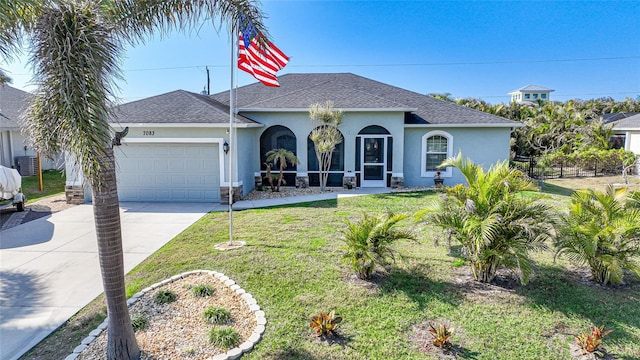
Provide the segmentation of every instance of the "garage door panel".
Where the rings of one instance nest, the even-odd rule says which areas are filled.
[[[116,156],[118,167],[118,182],[120,201],[173,201],[212,202],[220,200],[219,183],[218,148],[217,144],[128,144],[117,149]]]

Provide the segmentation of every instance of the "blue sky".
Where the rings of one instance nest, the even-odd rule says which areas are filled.
[[[618,99],[640,96],[640,1],[348,1],[264,0],[261,5],[268,17],[266,21],[273,42],[292,59],[280,74],[307,72],[350,72],[421,93],[451,93],[453,97],[475,97],[494,103],[509,102],[508,92],[529,84],[555,89],[551,99],[594,98],[608,96]],[[207,23],[196,32],[151,38],[146,44],[127,49],[122,65],[126,82],[120,82],[122,102],[126,102],[179,89],[200,92],[206,84],[206,65],[211,71],[211,93],[229,89],[230,40],[224,25],[221,32]],[[28,90],[29,70],[18,61],[0,64],[14,79],[13,86]],[[247,73],[236,72],[239,86],[255,82]]]

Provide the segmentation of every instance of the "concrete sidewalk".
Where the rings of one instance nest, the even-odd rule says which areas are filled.
[[[15,360],[29,350],[103,292],[98,257],[92,205],[80,205],[0,232],[0,360]],[[183,203],[121,203],[121,216],[125,272],[129,271],[209,211],[228,211],[228,205]],[[389,192],[388,188],[337,191],[293,197],[252,201],[239,201],[233,205],[233,210],[240,210]]]

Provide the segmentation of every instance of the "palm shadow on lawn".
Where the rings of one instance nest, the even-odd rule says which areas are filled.
[[[398,292],[403,292],[414,302],[418,305],[420,310],[424,310],[433,299],[444,302],[450,305],[456,306],[460,304],[461,298],[455,295],[453,291],[453,284],[441,281],[435,281],[426,276],[429,272],[428,266],[424,264],[416,264],[408,269],[404,269],[394,268],[388,273],[383,276],[377,276],[373,278],[383,294],[390,294]]]
[[[557,266],[538,265],[535,277],[525,286],[516,287],[516,293],[526,298],[532,305],[545,307],[553,311],[558,311],[569,317],[577,316],[588,319],[596,326],[604,325],[609,329],[615,330],[610,336],[611,341],[617,341],[621,343],[632,343],[637,341],[637,336],[626,331],[617,324],[623,324],[630,328],[640,329],[640,307],[637,300],[640,295],[640,278],[633,275],[624,278],[629,282],[623,287],[607,287],[596,284],[587,279],[589,272],[578,270],[574,271]]]

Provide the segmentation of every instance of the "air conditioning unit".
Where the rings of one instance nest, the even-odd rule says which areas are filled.
[[[21,176],[35,176],[38,172],[38,165],[37,158],[32,156],[23,156],[21,157],[17,157],[16,159],[18,167],[18,170]]]

